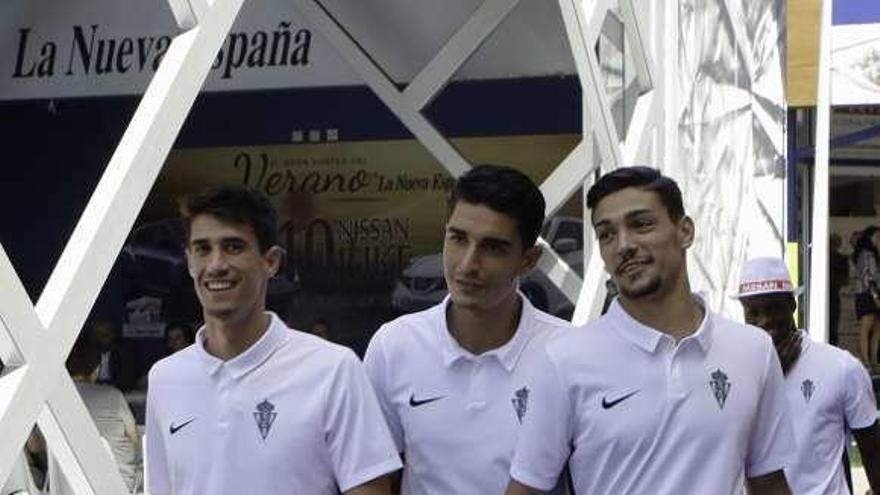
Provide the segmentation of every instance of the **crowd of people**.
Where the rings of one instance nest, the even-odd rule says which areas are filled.
[[[509,166],[479,165],[458,178],[451,192],[443,248],[443,271],[449,294],[437,306],[387,322],[372,337],[362,363],[351,350],[292,328],[266,309],[266,286],[285,258],[277,240],[277,219],[270,200],[257,191],[224,186],[189,199],[184,209],[187,264],[205,320],[197,334],[186,328],[168,330],[170,354],[152,367],[147,381],[145,490],[153,495],[298,494],[320,495],[581,494],[850,494],[845,455],[850,436],[856,440],[871,489],[880,490],[880,430],[871,378],[862,362],[834,346],[812,341],[794,322],[798,290],[781,258],[755,258],[743,264],[737,296],[743,307],[745,325],[720,316],[691,288],[686,254],[700,231],[687,213],[676,181],[649,167],[622,167],[599,178],[586,195],[598,250],[616,293],[602,316],[579,328],[537,309],[518,290],[518,280],[536,266],[542,252],[537,240],[544,219],[545,199],[530,178]],[[124,480],[136,491],[142,479],[137,469],[138,435],[118,389],[98,382],[112,382],[114,341],[98,338],[75,349],[68,364],[76,384],[116,458]],[[854,254],[860,357],[869,367],[877,362],[880,228],[868,227],[859,236]]]

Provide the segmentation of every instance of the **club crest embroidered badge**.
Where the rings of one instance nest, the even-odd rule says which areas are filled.
[[[801,387],[802,392],[806,402],[809,403],[812,396],[815,390],[815,386],[813,380],[807,379],[802,382]]]
[[[528,388],[524,386],[514,392],[514,396],[511,401],[518,420],[521,423],[527,411],[529,392]]]
[[[709,384],[718,404],[721,409],[723,409],[732,385],[728,379],[728,376],[720,368],[710,374],[711,379]]]
[[[267,400],[264,400],[256,406],[256,411],[252,412],[257,424],[261,436],[264,441],[266,439],[275,420],[278,413],[274,412],[275,406]]]

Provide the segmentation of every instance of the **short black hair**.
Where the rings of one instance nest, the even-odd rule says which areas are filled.
[[[506,215],[516,220],[519,235],[525,248],[531,248],[535,243],[544,221],[545,209],[545,200],[538,186],[525,174],[509,166],[490,164],[481,164],[474,167],[458,178],[451,192],[448,207],[450,216],[459,200],[467,203],[484,205],[495,211]]]
[[[644,166],[621,167],[604,175],[590,188],[587,194],[587,207],[593,211],[600,201],[609,195],[627,188],[634,187],[656,193],[673,221],[677,221],[685,216],[681,190],[676,182],[672,179],[663,175],[656,169]]]
[[[854,250],[852,256],[853,261],[856,263],[861,252],[866,250],[874,254],[875,260],[880,261],[880,253],[874,243],[872,238],[877,231],[880,231],[880,227],[875,225],[871,225],[862,230],[854,246]]]
[[[184,219],[187,241],[189,240],[191,223],[194,217],[200,215],[209,215],[228,222],[250,225],[253,229],[258,241],[261,252],[265,252],[273,246],[277,245],[277,215],[275,209],[267,196],[257,190],[240,186],[220,186],[195,196],[189,197],[181,209],[181,214]]]
[[[85,340],[78,340],[74,346],[66,362],[66,366],[71,376],[88,376],[97,369],[101,362],[101,351],[97,346]]]

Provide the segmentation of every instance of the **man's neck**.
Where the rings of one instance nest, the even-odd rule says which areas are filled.
[[[523,303],[518,295],[514,293],[499,306],[490,310],[480,310],[458,307],[450,300],[446,312],[447,327],[452,335],[461,346],[473,354],[478,355],[502,346],[508,342],[515,333],[521,317]]]
[[[695,299],[691,292],[688,284],[684,284],[680,289],[668,293],[649,298],[629,299],[621,294],[620,299],[621,306],[635,320],[667,335],[678,341],[694,333],[700,326],[706,311]]]
[[[224,361],[232,359],[245,351],[258,341],[267,330],[271,320],[270,316],[262,310],[246,317],[238,319],[230,318],[219,318],[206,315],[204,348],[210,354]]]

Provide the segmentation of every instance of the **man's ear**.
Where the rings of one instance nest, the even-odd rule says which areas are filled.
[[[189,246],[187,245],[184,250],[184,258],[187,271],[188,274],[193,278],[195,278],[194,274],[192,273],[191,268],[192,265],[190,257],[191,257],[191,251]]]
[[[687,249],[692,246],[695,236],[695,226],[693,221],[689,216],[685,216],[678,221],[678,226],[680,241],[680,243],[683,249]]]
[[[279,246],[275,245],[269,248],[264,254],[263,256],[267,266],[268,273],[270,277],[275,276],[281,269],[285,255],[285,250]]]
[[[523,259],[519,272],[520,275],[524,275],[531,271],[536,265],[543,253],[543,249],[540,245],[536,244],[525,251]]]

